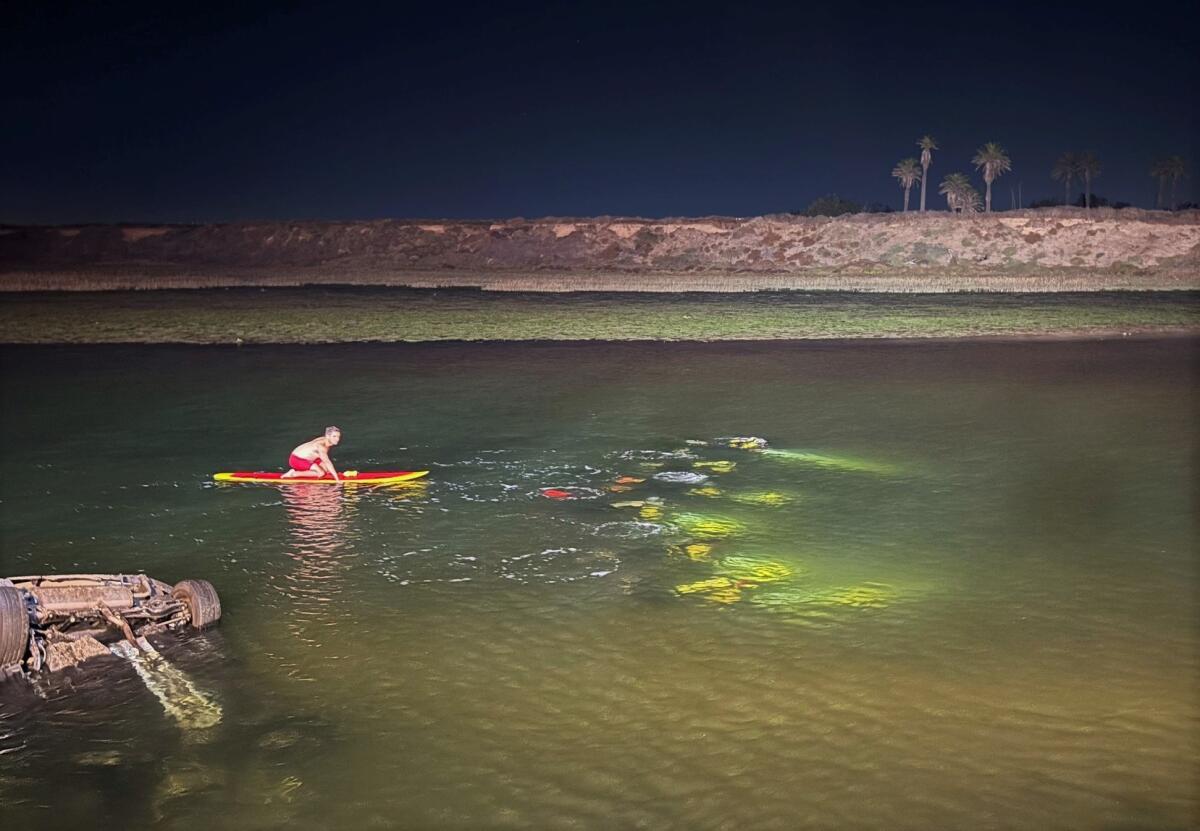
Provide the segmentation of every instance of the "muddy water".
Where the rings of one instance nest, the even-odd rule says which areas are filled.
[[[226,615],[215,632],[156,642],[165,664],[108,658],[55,677],[0,687],[0,818],[4,827],[62,828],[135,821],[163,827],[416,828],[1185,828],[1197,820],[1200,651],[1195,491],[1196,345],[1195,341],[1035,344],[583,345],[5,349],[0,573],[142,570],[162,579],[207,578],[219,589]],[[292,445],[330,422],[346,431],[334,458],[353,468],[429,468],[428,481],[414,486],[355,490],[211,485],[214,470],[279,468]],[[763,436],[768,450],[728,447],[713,438]]]

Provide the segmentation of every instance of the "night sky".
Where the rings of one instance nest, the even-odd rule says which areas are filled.
[[[355,11],[302,2],[220,7],[216,4],[29,4],[0,20],[3,119],[0,123],[0,223],[39,223],[585,215],[752,215],[801,209],[824,193],[900,207],[901,191],[888,173],[925,132],[939,140],[931,178],[935,184],[952,171],[968,172],[983,190],[968,160],[986,140],[1004,145],[1014,169],[994,186],[996,208],[1010,207],[1010,189],[1021,183],[1024,201],[1062,194],[1048,174],[1056,156],[1066,150],[1094,150],[1105,165],[1096,193],[1152,208],[1157,188],[1147,169],[1157,154],[1184,154],[1193,172],[1179,198],[1197,200],[1197,48],[1187,4],[1127,4],[1116,14],[1095,3],[865,4],[845,1],[817,4],[452,3],[356,5]]]

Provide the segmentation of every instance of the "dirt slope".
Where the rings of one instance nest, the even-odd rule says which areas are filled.
[[[550,289],[664,287],[668,288],[849,287],[894,283],[899,278],[924,283],[973,288],[979,279],[1041,286],[1046,279],[1065,281],[1063,287],[1195,288],[1200,285],[1200,212],[1168,212],[1052,209],[1019,211],[963,218],[944,213],[855,215],[833,219],[785,216],[671,219],[594,218],[485,221],[385,221],[334,223],[246,223],[176,226],[0,227],[0,287],[9,289],[329,282],[423,285],[481,285],[491,288],[529,288],[530,281]]]

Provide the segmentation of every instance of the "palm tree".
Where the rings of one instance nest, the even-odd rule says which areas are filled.
[[[946,197],[948,206],[951,211],[962,214],[978,212],[980,203],[979,196],[966,175],[961,173],[954,173],[947,176],[943,181],[938,192]]]
[[[1078,158],[1078,171],[1084,180],[1085,186],[1085,208],[1090,209],[1091,205],[1090,201],[1091,195],[1091,183],[1092,179],[1098,177],[1102,171],[1102,167],[1100,161],[1090,150],[1081,154]]]
[[[900,161],[890,174],[899,181],[900,186],[904,188],[904,196],[903,211],[908,212],[910,192],[913,185],[918,181],[923,181],[922,171],[916,159],[910,157]]]
[[[1078,155],[1072,152],[1066,152],[1056,161],[1051,173],[1052,179],[1065,182],[1065,189],[1064,206],[1070,205],[1070,196],[1071,184],[1074,177],[1080,174]]]
[[[1171,179],[1171,210],[1176,210],[1178,205],[1176,197],[1176,191],[1179,181],[1187,177],[1187,164],[1184,158],[1179,155],[1174,155],[1163,160],[1163,174]]]
[[[920,158],[922,170],[921,183],[921,201],[920,208],[921,212],[926,212],[926,183],[928,179],[928,171],[931,164],[933,150],[939,149],[934,138],[926,134],[916,143],[921,149],[921,154]]]
[[[1011,171],[1011,161],[1001,146],[994,142],[988,142],[978,150],[972,161],[976,168],[982,170],[986,188],[985,206],[986,212],[991,212],[992,194],[991,187],[994,179],[1006,172]]]
[[[1156,204],[1156,208],[1160,210],[1164,207],[1166,183],[1170,176],[1166,159],[1160,158],[1155,160],[1152,164],[1149,172],[1152,177],[1158,179],[1158,191]]]

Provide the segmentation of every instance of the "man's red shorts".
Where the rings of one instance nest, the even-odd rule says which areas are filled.
[[[293,469],[299,471],[307,471],[315,467],[323,473],[319,460],[307,460],[292,454],[289,459],[289,466]]]

